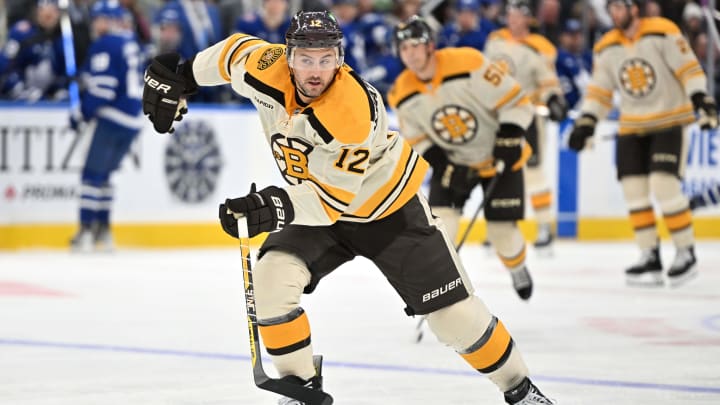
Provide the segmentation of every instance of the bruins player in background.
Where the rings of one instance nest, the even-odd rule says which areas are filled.
[[[577,119],[569,140],[569,147],[577,151],[582,150],[593,133],[598,119],[604,118],[612,106],[612,92],[618,90],[620,97],[619,133],[616,144],[616,158],[617,174],[621,184],[638,245],[642,252],[640,261],[626,270],[627,283],[634,285],[662,286],[664,282],[655,217],[651,197],[657,202],[676,249],[676,255],[666,274],[671,286],[678,286],[697,273],[691,210],[687,199],[682,193],[681,182],[687,160],[688,126],[699,116],[698,124],[704,129],[717,128],[717,110],[715,102],[706,92],[706,77],[688,43],[674,23],[662,18],[640,18],[638,1],[630,0],[609,0],[606,5],[615,27],[595,44],[593,73],[580,108],[581,116]]]
[[[543,164],[555,155],[545,155],[546,133],[546,116],[555,121],[563,121],[567,115],[567,106],[555,68],[557,53],[556,48],[542,35],[531,32],[532,15],[530,3],[526,0],[510,0],[506,8],[507,27],[495,31],[490,35],[485,47],[484,53],[504,69],[519,82],[520,86],[529,96],[537,111],[548,112],[535,115],[533,122],[529,125],[526,136],[533,151],[525,169],[525,185],[538,227],[537,237],[534,243],[536,248],[548,251],[554,239],[552,197],[550,185],[543,170]]]
[[[334,17],[328,12],[300,12],[294,16],[286,35],[286,44],[274,44],[238,32],[182,63],[176,53],[155,57],[146,73],[143,106],[158,133],[172,132],[173,119],[180,119],[187,111],[183,98],[201,86],[230,85],[235,92],[250,99],[256,107],[272,153],[288,186],[270,186],[257,191],[253,184],[249,195],[227,199],[218,212],[224,231],[237,238],[237,216],[246,216],[250,236],[271,231],[261,248],[254,272],[257,318],[262,339],[279,375],[286,381],[322,391],[322,378],[314,366],[308,313],[300,306],[301,294],[314,292],[322,278],[358,255],[373,261],[405,302],[407,315],[424,315],[437,338],[457,351],[472,367],[487,375],[500,389],[509,404],[551,404],[529,380],[527,368],[508,331],[473,292],[473,288],[447,235],[430,213],[429,206],[419,191],[428,165],[397,132],[388,132],[387,114],[380,94],[343,62],[342,33]],[[280,404],[301,404],[296,399],[282,398]]]
[[[484,209],[488,237],[511,276],[514,288],[524,301],[531,297],[533,285],[526,263],[526,243],[517,225],[524,214],[523,166],[530,154],[530,147],[524,143],[525,131],[532,119],[533,107],[518,82],[474,48],[447,48],[436,50],[432,29],[424,20],[416,16],[396,26],[394,33],[395,47],[406,68],[396,80],[388,95],[390,106],[396,110],[402,134],[432,166],[429,200],[433,213],[443,221],[450,236],[455,239],[463,207],[476,185],[486,188],[493,176],[501,176],[493,192],[483,197],[489,199]],[[502,173],[496,173],[495,166],[497,160],[502,160],[506,168]]]

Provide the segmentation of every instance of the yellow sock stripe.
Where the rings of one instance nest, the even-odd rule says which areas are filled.
[[[680,212],[664,216],[665,223],[668,228],[669,232],[675,232],[680,231],[688,227],[692,224],[692,219],[691,210],[687,209]]]
[[[654,227],[656,223],[654,213],[652,208],[644,208],[646,209],[635,210],[630,212],[630,221],[634,229],[637,230],[652,227]]]
[[[531,202],[534,209],[536,210],[549,207],[552,202],[552,193],[549,191],[545,191],[538,193],[531,196]]]
[[[495,316],[483,335],[470,349],[468,353],[460,353],[461,357],[466,361],[474,368],[484,373],[492,372],[502,366],[509,356],[512,345],[512,339],[509,333],[501,322]]]
[[[513,257],[507,258],[499,254],[498,256],[502,262],[506,267],[511,269],[523,264],[526,258],[526,247],[527,246],[523,245],[521,250],[518,255]]]
[[[268,353],[276,355],[286,354],[306,346],[310,344],[310,328],[309,321],[305,312],[301,308],[298,314],[292,314],[292,319],[282,321],[281,323],[263,324],[259,321],[259,330]]]

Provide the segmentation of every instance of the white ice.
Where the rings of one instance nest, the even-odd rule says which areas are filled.
[[[0,253],[0,405],[163,405],[275,404],[276,395],[256,389],[252,381],[244,306],[240,254],[238,250],[120,250],[112,254],[75,255],[56,251]],[[639,257],[632,243],[558,243],[554,258],[539,258],[531,250],[528,261],[537,288],[527,304],[517,298],[501,265],[481,248],[467,245],[461,255],[477,290],[493,313],[504,321],[524,355],[537,386],[561,404],[720,404],[720,241],[697,244],[700,276],[678,289],[642,289],[625,287],[621,269]],[[403,304],[370,261],[358,258],[324,279],[315,294],[304,296],[303,304],[311,320],[314,349],[325,356],[325,387],[340,405],[381,404],[502,404],[502,396],[495,386],[427,332],[420,345],[413,342],[416,320],[403,315]],[[663,260],[668,266],[674,254],[670,245],[664,245]]]

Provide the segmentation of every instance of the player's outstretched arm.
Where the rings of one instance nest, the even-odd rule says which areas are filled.
[[[142,99],[143,111],[153,124],[156,131],[160,133],[174,133],[173,122],[182,120],[183,114],[187,113],[187,105],[184,97],[196,93],[198,86],[192,74],[192,59],[183,63],[178,52],[159,55],[152,59],[151,63],[144,75],[144,86]]]

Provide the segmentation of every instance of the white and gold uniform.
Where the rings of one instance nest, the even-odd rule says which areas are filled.
[[[514,38],[507,27],[493,32],[489,37],[485,49],[485,54],[502,67],[519,82],[521,87],[530,97],[532,102],[536,107],[545,105],[552,96],[563,97],[563,92],[556,72],[555,65],[557,54],[556,48],[544,37],[538,34],[532,33],[523,38]],[[552,207],[552,195],[549,183],[542,169],[542,164],[545,159],[545,130],[546,122],[544,117],[538,115],[528,130],[528,139],[533,149],[533,155],[528,162],[525,172],[526,191],[529,196],[537,222],[541,225],[550,226],[553,220]]]
[[[274,157],[289,186],[285,187],[294,209],[294,221],[277,232],[270,233],[262,247],[253,273],[259,330],[266,348],[280,376],[296,376],[306,381],[314,378],[310,326],[307,314],[300,305],[301,296],[314,290],[321,278],[356,256],[363,256],[374,262],[407,305],[406,314],[427,315],[428,324],[439,340],[454,348],[472,367],[486,374],[504,392],[527,380],[527,369],[509,333],[476,296],[452,245],[431,213],[426,201],[418,192],[429,166],[398,133],[388,131],[387,114],[380,95],[347,66],[340,67],[325,92],[307,104],[300,103],[286,58],[286,47],[243,34],[236,34],[196,55],[192,67],[195,80],[202,86],[229,84],[238,93],[250,99],[256,107]],[[511,106],[522,101],[518,88],[505,99],[497,101],[521,122],[529,121],[528,113],[510,112]]]
[[[481,175],[493,162],[492,153],[497,132],[501,123],[513,124],[524,129],[532,121],[533,107],[518,82],[489,60],[480,51],[470,48],[446,48],[435,51],[437,65],[434,76],[429,82],[423,82],[411,71],[407,69],[399,75],[388,96],[389,104],[397,111],[402,133],[421,154],[434,144],[445,150],[449,162],[475,168]],[[526,255],[525,242],[515,223],[524,216],[522,168],[530,150],[526,147],[524,157],[520,162],[506,162],[508,169],[503,174],[485,206],[485,216],[488,222],[488,236],[505,266],[511,271],[524,269]],[[457,195],[440,185],[440,173],[434,173],[431,181],[430,202],[434,213],[443,220],[451,236],[456,235],[461,212],[469,194]]]
[[[418,192],[428,165],[415,151],[394,132],[388,132],[388,124],[382,97],[346,65],[339,69],[332,84],[323,96],[306,106],[298,102],[287,64],[285,45],[271,44],[258,38],[242,34],[236,34],[198,54],[193,64],[194,75],[200,85],[217,85],[229,83],[237,93],[249,99],[256,106],[266,136],[278,165],[289,186],[285,188],[291,199],[295,213],[294,225],[328,225],[338,221],[367,222],[386,217],[400,208]]]
[[[683,175],[687,154],[687,125],[695,120],[690,95],[706,91],[706,77],[698,61],[680,30],[673,22],[663,18],[641,18],[635,38],[628,38],[618,29],[610,30],[595,44],[593,74],[580,108],[582,114],[589,114],[599,119],[604,118],[612,107],[613,92],[617,91],[620,96],[619,137],[617,143],[617,168],[630,213],[630,217],[640,248],[645,249],[656,247],[658,237],[654,212],[650,197],[651,193],[656,196],[675,244],[680,247],[693,245],[692,217],[687,199],[682,194],[679,178]]]

